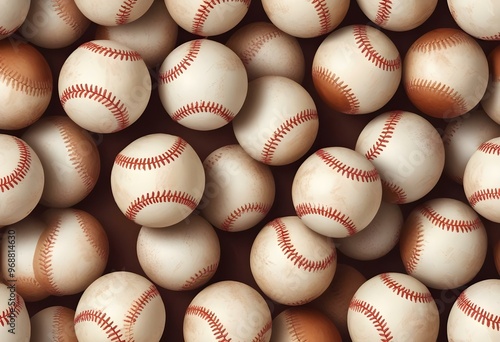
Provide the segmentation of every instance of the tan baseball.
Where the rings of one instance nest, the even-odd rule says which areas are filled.
[[[489,64],[489,69],[490,75],[488,84],[486,92],[481,102],[481,106],[491,119],[500,125],[500,46],[496,46],[487,56]]]
[[[25,20],[31,5],[32,0],[21,0],[17,1],[7,0],[0,0],[0,8],[2,8],[2,12],[0,15],[0,40],[10,36],[22,25]]]
[[[117,271],[103,275],[90,284],[85,290],[81,296],[76,307],[74,320],[76,336],[79,342],[112,341],[126,341],[147,342],[160,341],[164,331],[167,316],[165,306],[156,286],[145,277],[131,272],[123,271]]]
[[[62,342],[77,342],[74,326],[74,317],[75,311],[68,307],[58,305],[56,306],[49,306],[39,311],[31,317],[31,325],[32,337],[31,342],[61,341]]]
[[[75,4],[86,17],[93,22],[100,25],[112,26],[123,25],[135,21],[147,12],[154,0],[108,0],[104,2],[97,0],[74,0]]]
[[[367,25],[349,25],[336,30],[326,37],[315,52],[312,64],[312,75],[314,87],[324,102],[337,111],[348,114],[366,114],[376,111],[389,102],[394,95],[401,81],[401,58],[397,48],[387,35],[375,28]]]
[[[500,41],[500,2],[492,0],[486,1],[462,0],[447,0],[449,10],[453,18],[460,28],[472,36],[479,39],[485,40]]]
[[[31,332],[31,326],[29,313],[24,300],[16,291],[15,284],[11,285],[0,283],[0,340],[7,342],[30,342]]]

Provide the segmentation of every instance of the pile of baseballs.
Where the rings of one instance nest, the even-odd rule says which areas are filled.
[[[171,341],[181,335],[184,341],[433,341],[447,337],[449,341],[500,341],[500,1],[453,0],[227,0],[0,0],[0,341]],[[138,229],[131,251],[106,223],[108,213],[88,208],[106,207],[109,201],[120,218]],[[135,268],[124,264],[121,270],[110,267],[112,247],[119,245],[138,262]],[[236,262],[231,253],[244,259],[251,275],[247,281],[237,273],[220,275],[219,265]],[[347,139],[335,136],[331,115],[354,125]],[[440,5],[454,25],[434,25],[424,32],[418,30],[434,19]],[[181,310],[166,305],[165,295],[189,298]],[[368,262],[393,257],[387,267],[375,273]],[[440,196],[440,186],[457,186],[457,196]],[[193,137],[212,140],[205,145],[218,147],[203,152]],[[76,298],[72,305],[54,305],[53,298]],[[169,326],[169,315],[182,317],[182,326]],[[407,47],[395,40],[396,34],[407,34]],[[154,122],[152,112],[162,111],[163,122]],[[481,274],[488,263],[499,274]],[[224,249],[221,238],[231,242],[231,251]],[[120,147],[111,152],[105,139]],[[365,21],[352,22],[354,12]],[[455,296],[442,306],[450,290]],[[292,173],[288,184],[282,172]],[[251,242],[244,250],[241,238]]]

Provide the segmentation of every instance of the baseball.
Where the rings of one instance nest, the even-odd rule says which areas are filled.
[[[199,291],[189,304],[185,312],[183,324],[183,337],[186,342],[205,341],[257,341],[268,342],[271,336],[272,322],[271,312],[266,301],[258,291],[244,283],[230,280],[213,283]]]
[[[481,269],[485,260],[487,249],[487,237],[486,230],[480,218],[470,206],[458,200],[450,198],[435,198],[418,205],[410,213],[403,226],[400,239],[400,253],[406,272],[429,287],[442,290],[453,289],[464,285],[473,279]]]
[[[226,46],[233,50],[242,60],[247,72],[249,81],[251,81],[259,77],[264,76],[273,75],[287,77],[299,83],[303,81],[305,70],[305,61],[304,54],[298,40],[294,37],[282,31],[272,24],[267,22],[254,22],[241,27],[235,31],[226,42]]]
[[[293,36],[301,38],[311,38],[316,37],[330,33],[340,24],[347,14],[350,2],[349,0],[300,0],[291,2],[284,0],[263,0],[262,5],[267,16],[273,24],[283,31]]]
[[[117,206],[127,218],[138,224],[153,228],[170,226],[179,222],[187,217],[195,210],[203,195],[205,184],[205,174],[201,160],[195,150],[182,137],[161,133],[156,133],[143,136],[135,140],[128,145],[116,156],[111,172],[111,191]]]
[[[396,110],[379,114],[367,123],[358,136],[356,143],[355,150],[370,160],[377,169],[381,178],[384,199],[391,203],[402,204],[413,202],[423,197],[431,191],[438,182],[443,172],[445,161],[445,154],[444,145],[438,131],[428,120],[417,114],[405,111]]]
[[[218,237],[213,227],[205,219],[198,215],[193,214],[179,223],[165,228],[154,228],[142,227],[139,232],[136,249],[139,262],[143,271],[154,283],[163,288],[174,291],[184,291],[196,289],[207,283],[213,276],[217,270],[220,258],[220,246]]]
[[[412,30],[422,24],[433,14],[439,0],[381,0],[377,1],[373,0],[357,0],[357,3],[364,14],[375,24],[385,29],[399,32]]]
[[[230,49],[221,43],[206,39],[195,39],[184,43],[175,48],[165,59],[161,65],[160,69],[158,89],[162,105],[172,120],[188,128],[204,131],[217,129],[229,123],[238,113],[243,105],[247,94],[248,82],[246,70],[240,58]]]
[[[127,24],[116,26],[106,26],[98,25],[95,32],[95,40],[112,40],[128,46],[132,49],[140,53],[147,66],[153,68],[161,64],[170,52],[174,49],[178,35],[178,26],[170,15],[165,5],[164,0],[155,0],[147,12],[137,20]]]
[[[496,137],[485,142],[480,145],[470,158],[465,168],[463,184],[465,194],[470,205],[483,217],[493,222],[500,223],[500,142],[500,137]]]
[[[428,288],[418,280],[408,275],[394,272],[390,272],[377,275],[369,279],[358,288],[350,302],[348,314],[348,327],[350,336],[353,342],[381,340],[386,341],[436,341],[440,325],[438,308]]]
[[[486,279],[477,282],[471,285],[461,292],[451,308],[448,318],[447,325],[447,337],[450,342],[459,341],[495,341],[500,339],[500,279]]]
[[[76,5],[74,0],[31,0],[30,8],[27,17],[19,31],[21,35],[31,43],[44,48],[56,49],[66,47],[72,44],[81,38],[90,25],[91,21],[82,14]]]
[[[462,115],[473,109],[481,100],[486,90],[489,76],[487,59],[483,50],[477,42],[463,31],[452,28],[439,28],[427,32],[414,41],[406,53],[403,65],[403,86],[410,101],[423,113],[433,117],[448,119]]]
[[[275,184],[274,177],[269,166],[259,162],[252,158],[237,144],[222,146],[210,153],[203,162],[206,178],[204,195],[198,207],[205,218],[213,225],[221,230],[235,232],[252,228],[266,216],[274,203],[275,195]]]
[[[58,116],[54,115],[42,118],[28,128],[22,135],[22,139],[30,145],[39,157],[44,169],[45,183],[40,203],[48,207],[70,207],[80,202],[91,192],[97,183],[100,172],[100,155],[95,142],[89,134],[66,116]]]
[[[100,25],[112,26],[123,25],[135,21],[145,14],[152,4],[154,0],[143,0],[139,1],[135,0],[108,0],[104,2],[99,0],[74,0],[75,4],[86,17],[93,22]]]
[[[2,12],[0,15],[0,40],[10,36],[22,25],[25,20],[29,10],[32,0],[18,0],[14,1],[10,0],[0,0],[0,8],[2,8]]]
[[[14,224],[29,215],[39,202],[41,198],[44,186],[45,177],[43,167],[39,158],[31,147],[21,139],[7,134],[0,134],[0,145],[2,148],[0,151],[0,227],[6,225]]]
[[[241,110],[232,124],[235,137],[244,150],[254,159],[265,164],[277,166],[293,163],[305,155],[312,146],[316,139],[319,127],[319,120],[316,106],[314,100],[306,89],[298,83],[288,78],[280,76],[264,76],[249,82],[248,96]]]
[[[160,341],[166,324],[166,310],[162,298],[155,285],[143,276],[131,272],[117,271],[103,275],[90,284],[85,290],[79,299],[75,312],[74,321],[76,336],[79,342],[112,341],[128,341],[145,342]]]
[[[294,177],[291,190],[293,205],[298,216],[311,229],[323,235],[335,238],[341,238],[353,235],[363,230],[375,217],[381,204],[382,196],[382,185],[378,171],[371,162],[359,153],[351,149],[343,147],[326,147],[318,150],[309,156],[299,167]]]
[[[78,209],[48,209],[42,214],[46,226],[38,240],[33,259],[33,265],[35,277],[46,291],[53,295],[59,296],[76,294],[81,292],[104,272],[108,260],[109,250],[109,245],[106,232],[99,221],[89,213]]]
[[[15,284],[7,285],[0,282],[0,340],[7,342],[29,342],[31,335],[31,326],[29,313],[27,310],[24,300],[16,291]]]
[[[460,28],[472,36],[479,39],[486,40],[493,40],[500,41],[500,2],[496,1],[453,0],[447,0],[448,5],[451,15]]]
[[[481,106],[491,119],[500,125],[500,46],[498,46],[488,54],[489,68],[490,75],[488,84],[486,92],[481,102]]]
[[[31,317],[31,325],[32,337],[31,342],[59,341],[66,342],[77,342],[76,334],[75,333],[73,320],[75,312],[73,309],[63,306],[49,306],[39,311]]]
[[[367,25],[349,25],[336,30],[326,37],[315,52],[312,64],[312,77],[314,86],[322,100],[334,110],[347,114],[365,114],[373,112],[384,106],[394,95],[401,81],[401,59],[397,48],[391,40],[382,31]]]
[[[277,303],[292,306],[302,305],[310,302],[321,295],[326,289],[334,277],[337,260],[336,250],[332,239],[317,233],[310,229],[296,216],[288,216],[275,219],[268,223],[259,231],[252,244],[250,255],[250,266],[252,275],[258,286],[265,295]]]
[[[185,30],[192,34],[204,37],[220,35],[234,28],[244,17],[248,11],[251,0],[228,0],[224,1],[206,0],[164,0],[168,10],[177,24]]]
[[[10,41],[10,39],[4,39],[0,41],[0,103],[2,103],[0,110],[0,129],[11,130],[16,130],[24,128],[30,125],[39,119],[48,107],[52,95],[53,87],[53,81],[51,69],[44,56],[35,48],[30,44],[19,41]]]

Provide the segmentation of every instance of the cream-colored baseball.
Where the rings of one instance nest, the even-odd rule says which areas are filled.
[[[347,319],[350,337],[353,342],[370,341],[419,341],[424,342],[437,340],[440,323],[438,308],[428,288],[418,280],[406,274],[390,272],[377,275],[369,279],[358,288],[350,302]]]
[[[205,184],[205,174],[201,160],[195,150],[182,137],[161,133],[144,135],[128,144],[116,157],[111,172],[111,188],[114,199],[118,207],[127,218],[138,224],[153,228],[170,226],[179,222],[187,217],[195,210],[203,195]]]
[[[474,283],[462,291],[454,303],[448,316],[447,325],[447,337],[450,342],[467,341],[495,341],[500,339],[500,279],[485,279]]]
[[[226,280],[211,284],[199,291],[189,304],[185,312],[183,324],[183,337],[186,342],[205,341],[209,342],[224,341],[257,341],[268,342],[271,336],[272,326],[272,319],[270,310],[266,301],[258,291],[244,283],[232,280]]]
[[[45,183],[40,203],[48,207],[70,207],[80,202],[95,188],[100,172],[100,155],[96,144],[88,132],[83,129],[66,116],[54,116],[46,116],[30,126],[22,135],[22,139],[30,145],[40,158],[45,174]]]
[[[500,125],[500,46],[498,46],[490,52],[487,57],[488,58],[490,75],[488,84],[486,92],[484,96],[481,101],[481,106],[491,119]]]
[[[52,72],[48,63],[44,56],[33,46],[24,42],[12,42],[8,39],[0,40],[0,102],[2,105],[0,108],[0,129],[11,130],[16,130],[24,128],[30,125],[39,119],[48,107],[53,91],[53,81]]]
[[[383,113],[378,115],[368,122],[358,136],[356,143],[355,150],[363,155],[374,164],[380,175],[384,191],[384,199],[392,203],[401,204],[413,202],[421,198],[430,192],[438,182],[444,169],[445,159],[444,145],[438,131],[428,120],[417,114],[411,112],[395,110]]]
[[[447,0],[448,7],[453,18],[460,28],[472,36],[479,39],[484,40],[500,41],[500,3],[496,1],[452,0]]]
[[[273,24],[283,31],[293,36],[301,38],[311,38],[316,37],[330,33],[340,24],[347,14],[350,2],[349,0],[300,0],[291,2],[286,0],[263,0],[262,5],[267,16]]]
[[[11,135],[5,134],[0,134],[0,146],[2,146],[0,153],[0,227],[6,225],[14,224],[29,215],[38,204],[41,198],[44,186],[44,182],[45,178],[42,164],[39,158],[31,147],[21,139]]]
[[[154,0],[108,0],[104,2],[97,0],[74,0],[75,4],[86,17],[93,22],[100,25],[112,26],[123,25],[135,21],[145,14],[152,4]]]
[[[39,311],[31,317],[31,329],[32,335],[31,342],[61,341],[62,342],[77,342],[74,326],[74,319],[75,311],[68,307],[58,305],[56,306],[49,306]]]
[[[433,117],[448,119],[462,115],[473,109],[480,101],[485,93],[488,82],[488,65],[486,56],[480,45],[470,36],[461,30],[452,28],[437,28],[423,34],[411,45],[406,54],[403,63],[403,86],[410,101],[423,113]]]
[[[307,153],[314,143],[318,134],[319,122],[316,104],[307,90],[300,84],[288,78],[281,76],[264,76],[250,82],[247,97],[241,110],[232,124],[235,137],[244,150],[254,159],[268,165],[285,165],[295,162]]]
[[[31,43],[44,48],[56,49],[66,47],[72,44],[82,37],[90,25],[90,20],[82,14],[76,5],[74,0],[31,0],[30,8],[27,17],[19,31],[21,35]]]
[[[254,22],[241,27],[232,34],[225,44],[236,53],[243,62],[247,71],[249,82],[261,76],[274,75],[287,77],[299,83],[303,81],[305,70],[305,60],[303,51],[296,37],[294,37],[284,32],[269,22]]]
[[[31,5],[32,0],[20,0],[16,1],[8,0],[0,0],[0,8],[2,8],[2,12],[0,15],[0,40],[10,36],[22,25],[25,20]]]
[[[153,283],[143,276],[128,271],[117,271],[103,275],[90,284],[85,290],[81,296],[76,307],[74,320],[76,336],[79,342],[112,341],[128,341],[145,342],[160,341],[164,332],[167,316],[165,305],[157,288]]]
[[[402,70],[400,54],[397,48],[388,36],[376,28],[366,25],[349,25],[336,30],[327,36],[316,50],[312,64],[312,76],[314,87],[324,102],[337,111],[348,114],[365,114],[373,112],[384,106],[394,95],[400,83]]]
[[[175,48],[166,58],[161,65],[160,69],[158,90],[162,105],[172,120],[188,128],[203,131],[217,129],[231,122],[241,109],[247,95],[248,81],[246,70],[240,58],[230,49],[221,43],[207,39],[195,39],[184,43]]]
[[[196,214],[192,214],[184,220],[172,226],[161,228],[142,227],[139,232],[136,247],[138,259],[142,269],[145,273],[154,283],[163,288],[174,291],[185,291],[197,289],[206,284],[214,275],[217,270],[220,259],[220,246],[218,237],[212,225],[202,217]]]
[[[336,250],[332,239],[317,233],[310,229],[296,216],[287,216],[274,219],[265,225],[259,232],[253,241],[250,253],[250,266],[252,275],[258,286],[265,295],[277,303],[292,306],[302,305],[310,302],[321,295],[326,289],[334,277],[337,261]]]
[[[31,326],[29,313],[24,300],[16,291],[15,284],[7,285],[3,283],[0,283],[0,340],[7,342],[29,342],[31,335]]]
[[[357,3],[364,14],[375,24],[385,29],[398,32],[411,30],[421,25],[433,14],[439,0],[357,0]]]
[[[171,51],[175,48],[178,32],[178,26],[170,15],[165,5],[164,0],[155,0],[147,12],[137,20],[127,24],[116,26],[106,26],[98,25],[95,32],[95,39],[99,40],[106,39],[112,40],[128,46],[132,49],[139,52],[148,67],[154,68],[160,65]]]
[[[227,0],[223,1],[211,0],[164,0],[168,10],[177,24],[189,33],[204,37],[220,35],[234,28],[244,17],[247,13],[252,0]]]
[[[464,173],[463,185],[465,194],[469,203],[475,211],[488,220],[495,222],[500,223],[500,137],[496,137],[481,144],[472,155],[467,163]]]
[[[376,215],[379,209],[382,198],[382,186],[379,174],[374,165],[361,154],[351,149],[343,147],[326,147],[318,150],[309,156],[299,167],[294,176],[291,192],[293,203],[296,213],[309,228],[323,235],[335,238],[341,238],[353,235],[365,229]]]
[[[68,116],[80,126],[87,130],[98,133],[110,133],[120,131],[132,125],[143,113],[150,99],[152,86],[151,79],[147,66],[139,53],[118,42],[107,40],[93,40],[84,43],[77,47],[66,59],[61,68],[58,81],[58,90],[60,102]]]
[[[427,201],[415,207],[406,219],[400,235],[400,253],[406,272],[431,288],[440,289],[453,289],[464,285],[470,281],[477,275],[484,263],[488,246],[486,231],[480,218],[469,205],[458,200],[450,198],[436,198]]]
[[[206,178],[204,195],[198,207],[205,218],[213,225],[221,230],[235,232],[250,229],[260,222],[269,212],[274,202],[276,191],[274,177],[269,166],[259,162],[248,155],[239,144],[231,144],[219,148],[211,152],[203,162]]]

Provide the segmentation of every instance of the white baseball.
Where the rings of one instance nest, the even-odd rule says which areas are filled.
[[[151,77],[144,61],[139,53],[119,43],[109,40],[94,40],[83,43],[68,56],[61,68],[58,81],[58,91],[60,101],[67,115],[81,127],[96,133],[111,133],[125,129],[135,122],[144,112],[151,96]]]
[[[26,19],[18,32],[32,44],[45,48],[56,49],[66,47],[72,44],[82,37],[87,30],[91,23],[89,19],[83,15],[76,5],[74,0],[31,0],[30,9]]]
[[[357,0],[358,5],[364,14],[375,24],[385,29],[393,31],[409,31],[421,25],[433,14],[439,0]]]
[[[312,75],[314,86],[323,101],[336,111],[348,114],[365,114],[373,112],[384,106],[394,95],[400,83],[402,71],[400,54],[397,48],[387,35],[375,28],[367,25],[349,25],[336,30],[326,37],[315,52],[312,64]]]
[[[281,76],[264,76],[250,82],[247,96],[243,107],[233,122],[233,131],[238,142],[251,157],[265,164],[272,165],[284,165],[292,163],[304,156],[312,146],[316,139],[319,127],[319,121],[316,104],[307,90],[300,84],[288,78]]]
[[[139,232],[136,247],[138,259],[142,269],[145,273],[154,283],[163,288],[174,291],[187,291],[199,288],[208,282],[214,275],[218,268],[220,257],[220,246],[218,237],[213,227],[201,216],[193,214],[181,222],[171,226],[162,228],[156,228],[142,227]]]
[[[244,283],[230,280],[213,283],[199,291],[189,304],[185,312],[183,324],[183,337],[186,342],[205,341],[209,342],[224,341],[257,341],[268,342],[271,336],[272,322],[271,312],[266,301],[258,291]]]
[[[357,139],[355,149],[373,163],[380,174],[384,191],[384,199],[392,203],[402,204],[416,201],[430,192],[438,182],[442,174],[445,162],[445,152],[443,142],[437,130],[428,120],[417,114],[405,111],[390,111],[378,115],[367,123],[360,133]]]
[[[438,309],[435,301],[427,287],[415,278],[405,274],[391,272],[377,275],[369,279],[358,288],[350,302],[347,319],[350,337],[353,342],[370,341],[412,341],[419,342],[436,341],[438,335],[440,322]]]
[[[447,325],[447,337],[450,342],[467,341],[493,341],[500,340],[500,279],[486,279],[474,283],[462,291],[454,303],[448,316]]]
[[[241,109],[247,95],[248,81],[246,70],[240,58],[230,49],[221,43],[206,39],[195,39],[184,43],[175,48],[165,59],[160,68],[159,83],[158,89],[161,102],[167,113],[175,122],[192,129],[205,131],[219,128],[231,122]]]
[[[490,75],[488,84],[486,92],[481,102],[481,106],[491,119],[500,125],[500,46],[498,46],[488,54],[489,68]]]
[[[275,195],[275,184],[274,177],[269,166],[261,163],[252,158],[236,143],[218,148],[210,153],[203,162],[206,178],[204,195],[198,208],[206,219],[213,225],[221,230],[235,232],[246,230],[252,228],[266,216],[274,203]]]
[[[31,342],[61,341],[64,342],[77,342],[77,340],[74,328],[74,317],[75,311],[68,307],[58,305],[56,306],[49,306],[39,311],[31,317],[31,325],[32,337]]]
[[[125,147],[116,157],[111,172],[111,188],[114,199],[119,208],[126,217],[138,224],[153,228],[169,226],[178,223],[187,217],[195,210],[203,195],[205,184],[205,175],[202,163],[196,151],[182,137],[161,133],[156,133],[143,136],[135,140]]]
[[[353,235],[365,229],[376,215],[379,209],[382,198],[382,187],[379,173],[372,163],[361,154],[351,149],[343,147],[326,147],[318,150],[309,156],[299,167],[294,176],[291,192],[293,204],[297,214],[308,227],[323,235],[335,238],[341,238]]]
[[[484,263],[488,246],[485,227],[479,217],[469,205],[458,200],[450,198],[435,198],[418,205],[410,213],[406,219],[400,237],[400,253],[406,272],[428,286],[439,290],[456,288],[464,285],[470,281],[477,275]]]
[[[15,1],[9,0],[0,0],[0,8],[2,8],[2,11],[0,15],[0,40],[10,36],[22,25],[25,20],[31,5],[32,0],[19,0]]]
[[[472,36],[479,39],[486,40],[500,41],[500,2],[492,0],[488,1],[460,0],[447,0],[449,10],[453,18],[460,28]]]
[[[293,36],[301,38],[311,38],[316,37],[330,33],[340,24],[347,14],[350,2],[349,0],[300,0],[291,2],[286,0],[263,0],[262,5],[267,16],[273,24],[283,31]]]
[[[232,34],[226,43],[240,58],[243,62],[247,71],[249,82],[261,76],[274,75],[287,77],[299,83],[303,81],[305,70],[305,61],[304,54],[298,40],[294,37],[284,32],[269,22],[254,22],[241,27]]]
[[[0,145],[2,148],[0,151],[0,227],[6,225],[14,224],[29,215],[39,202],[41,198],[44,186],[44,170],[39,158],[31,147],[21,139],[11,135],[4,134],[0,134]]]
[[[87,287],[81,296],[76,307],[74,320],[76,336],[79,342],[112,341],[128,341],[145,342],[160,341],[166,324],[166,309],[157,287],[146,278],[135,273],[124,271],[116,271],[104,275],[100,277]]]
[[[475,211],[488,220],[495,222],[500,223],[500,137],[496,137],[481,144],[472,155],[467,163],[464,173],[463,185],[465,194],[469,203]]]
[[[334,277],[337,261],[336,250],[332,239],[317,233],[310,229],[296,216],[288,216],[274,219],[262,227],[253,242],[250,253],[250,266],[252,275],[258,286],[264,294],[275,302],[286,305],[295,306],[306,304],[318,297],[324,292]]]
[[[247,13],[252,0],[227,0],[223,1],[213,0],[164,0],[165,3],[171,15],[178,25],[190,33],[203,37],[220,35],[234,28],[244,17]]]
[[[45,183],[40,203],[48,207],[70,207],[82,201],[95,188],[100,172],[100,155],[96,144],[88,132],[83,129],[66,116],[54,116],[46,116],[30,126],[22,135],[22,139],[30,145],[40,158],[45,174]]]
[[[7,342],[29,342],[31,335],[31,326],[29,313],[23,298],[16,292],[15,283],[10,286],[0,282],[0,340]]]
[[[100,25],[112,26],[123,25],[135,21],[147,12],[154,0],[108,0],[104,2],[99,0],[74,0],[75,4],[86,17],[93,22]]]

